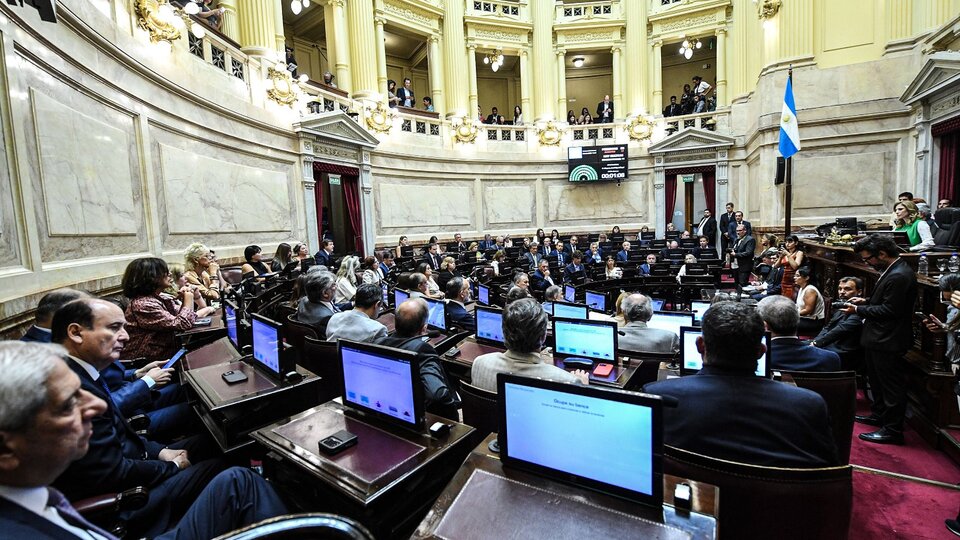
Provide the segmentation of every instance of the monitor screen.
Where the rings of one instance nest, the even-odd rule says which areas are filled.
[[[658,311],[662,310],[666,300],[654,298],[651,298],[651,302],[653,311]]]
[[[271,373],[277,375],[281,375],[280,357],[280,353],[282,346],[279,329],[279,325],[269,323],[265,318],[255,315],[252,318],[253,350],[253,357],[256,363]]]
[[[389,299],[389,286],[385,283],[381,284],[382,294],[382,303],[384,307],[388,306],[390,304]]]
[[[606,311],[605,307],[606,301],[606,296],[605,294],[589,291],[585,292],[585,298],[587,306],[592,309],[599,311]]]
[[[564,300],[571,303],[575,302],[575,296],[576,292],[574,287],[570,285],[566,285],[564,288]]]
[[[558,318],[581,319],[588,319],[588,310],[586,306],[559,302],[555,302],[553,305],[553,316]]]
[[[229,301],[223,301],[223,313],[226,330],[228,338],[235,348],[239,351],[240,347],[237,326],[238,323],[235,305]]]
[[[710,302],[698,301],[691,301],[691,309],[694,313],[694,321],[697,323],[701,322],[703,315],[710,306]]]
[[[525,469],[562,481],[658,507],[662,504],[661,456],[662,452],[662,415],[660,399],[651,396],[502,374],[497,376],[500,413],[500,456],[504,466]]]
[[[476,335],[477,340],[483,342],[503,346],[504,342],[502,327],[502,312],[498,309],[476,306],[475,311],[477,328]]]
[[[696,348],[696,338],[702,336],[702,329],[698,327],[685,327],[681,329],[681,375],[687,375],[692,374],[697,372],[701,369],[703,364],[702,357]],[[770,337],[769,333],[764,335],[763,342],[767,346],[767,351],[758,359],[755,374],[760,377],[767,377],[769,374],[767,365],[769,349]]]
[[[617,322],[607,321],[567,320],[554,318],[553,334],[555,343],[554,350],[557,356],[572,356],[588,358],[599,362],[612,363],[616,361],[615,353],[617,346]]]
[[[544,310],[548,315],[553,316],[554,312],[554,303],[552,302],[543,302],[542,306]]]
[[[424,297],[420,297],[427,302],[429,313],[427,322],[429,327],[441,331],[446,330],[445,308],[445,304],[442,300],[437,300]]]
[[[419,378],[413,374],[417,371],[415,354],[395,349],[340,340],[339,351],[342,368],[343,398],[345,405],[370,413],[387,420],[412,427],[418,427],[422,424],[423,414],[423,401],[418,391],[420,387]]]
[[[478,303],[486,305],[490,305],[489,298],[489,289],[487,286],[480,284],[482,285],[478,285],[478,292],[477,299]]]
[[[693,314],[685,313],[658,312],[653,314],[651,320],[647,323],[647,327],[652,328],[656,328],[670,331],[680,336],[680,327],[685,326],[692,326],[693,322]]]
[[[401,289],[396,289],[395,287],[394,292],[394,298],[395,306],[399,306],[401,304],[405,301],[409,299],[410,296],[408,292]]]

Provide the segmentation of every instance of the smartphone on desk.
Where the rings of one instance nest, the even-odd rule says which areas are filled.
[[[206,318],[202,318],[196,319],[193,325],[195,327],[199,327],[210,326],[212,323],[212,319],[208,317]]]

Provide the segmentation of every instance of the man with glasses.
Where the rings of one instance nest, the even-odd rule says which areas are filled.
[[[858,422],[878,427],[877,431],[860,434],[859,438],[869,442],[885,444],[903,444],[903,425],[907,401],[907,362],[903,357],[913,344],[912,315],[917,293],[916,275],[908,263],[899,257],[899,249],[891,238],[874,234],[856,242],[853,249],[863,261],[881,273],[870,298],[852,297],[842,309],[845,313],[859,315],[864,321],[861,334],[861,344],[864,348],[869,381],[873,393],[872,414],[855,416]]]

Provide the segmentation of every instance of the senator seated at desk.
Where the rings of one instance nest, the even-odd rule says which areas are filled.
[[[547,288],[556,284],[552,276],[549,268],[549,264],[547,260],[541,260],[537,271],[532,275],[531,282],[531,288],[535,291],[545,291]]]
[[[328,270],[321,268],[309,271],[303,279],[303,289],[306,295],[298,301],[296,317],[298,321],[315,327],[320,335],[326,336],[326,327],[331,317],[340,311],[333,302],[336,291],[336,275]]]
[[[21,341],[28,342],[50,343],[50,326],[52,318],[57,309],[70,302],[76,299],[89,296],[87,292],[66,288],[62,288],[50,292],[44,295],[40,300],[37,307],[35,318],[35,322],[20,339]]]
[[[837,371],[841,369],[840,358],[836,353],[815,347],[799,340],[797,336],[798,323],[800,316],[795,303],[786,297],[777,295],[762,299],[758,304],[756,309],[771,334],[771,368],[795,371]]]
[[[502,320],[503,337],[507,350],[483,355],[476,358],[471,369],[471,380],[473,385],[492,392],[497,392],[497,373],[509,373],[531,377],[538,377],[563,382],[588,384],[588,373],[580,369],[571,373],[553,365],[543,362],[540,352],[546,339],[548,323],[548,318],[542,307],[534,298],[523,298],[508,303],[504,309]]]
[[[818,393],[755,375],[758,360],[766,350],[761,341],[765,330],[763,321],[753,308],[737,302],[721,302],[712,305],[702,319],[702,336],[696,339],[697,350],[703,355],[703,368],[694,375],[647,384],[643,391],[676,399],[677,407],[664,407],[664,444],[720,459],[773,467],[809,468],[840,465],[825,401]]]
[[[333,314],[329,319],[326,328],[326,337],[328,341],[343,339],[364,342],[372,342],[387,336],[387,327],[374,319],[379,315],[382,298],[382,291],[380,286],[370,283],[359,286],[354,299],[354,305],[353,309]]]
[[[0,342],[0,370],[6,375],[0,379],[0,410],[17,412],[3,415],[0,421],[0,438],[3,442],[6,466],[0,468],[0,527],[5,538],[66,538],[115,539],[112,535],[81,517],[62,493],[50,487],[71,467],[95,467],[85,457],[104,442],[103,437],[116,419],[103,396],[93,392],[63,360],[64,349],[58,346],[29,343]],[[148,513],[141,511],[127,515],[129,538],[143,533],[157,539],[212,538],[249,524],[288,513],[286,507],[268,483],[249,469],[236,467],[206,479],[195,475],[192,489],[185,481],[168,501],[151,490]],[[109,486],[92,484],[85,489],[108,491]],[[203,464],[191,466],[184,460],[180,460],[188,469],[203,471]],[[188,478],[189,472],[176,472],[174,477]],[[179,468],[171,462],[162,462],[174,470]],[[122,312],[116,308],[115,315],[122,318]],[[191,498],[189,489],[199,492]]]
[[[830,319],[818,335],[812,341],[813,346],[836,353],[841,357],[841,363],[848,367],[852,365],[845,359],[851,359],[861,353],[860,337],[863,324],[863,319],[855,313],[849,313],[840,309],[835,309]],[[838,283],[838,301],[846,301],[852,298],[862,296],[864,287],[862,278],[852,276],[841,277]]]
[[[446,311],[451,325],[458,327],[464,331],[472,333],[476,332],[476,321],[474,315],[467,311],[465,305],[470,299],[471,290],[469,280],[459,276],[450,279],[446,284],[445,296],[447,300],[446,305]]]
[[[620,306],[626,323],[621,329],[622,334],[618,340],[618,349],[634,352],[667,353],[674,352],[679,349],[679,336],[669,330],[647,327],[647,323],[651,320],[654,311],[650,298],[644,294],[634,293],[623,299]]]

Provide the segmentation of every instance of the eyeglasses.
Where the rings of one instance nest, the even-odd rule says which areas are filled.
[[[875,256],[877,255],[870,255],[870,256],[863,258],[865,257],[861,257],[862,262],[867,263],[869,264],[871,260],[878,258]]]

